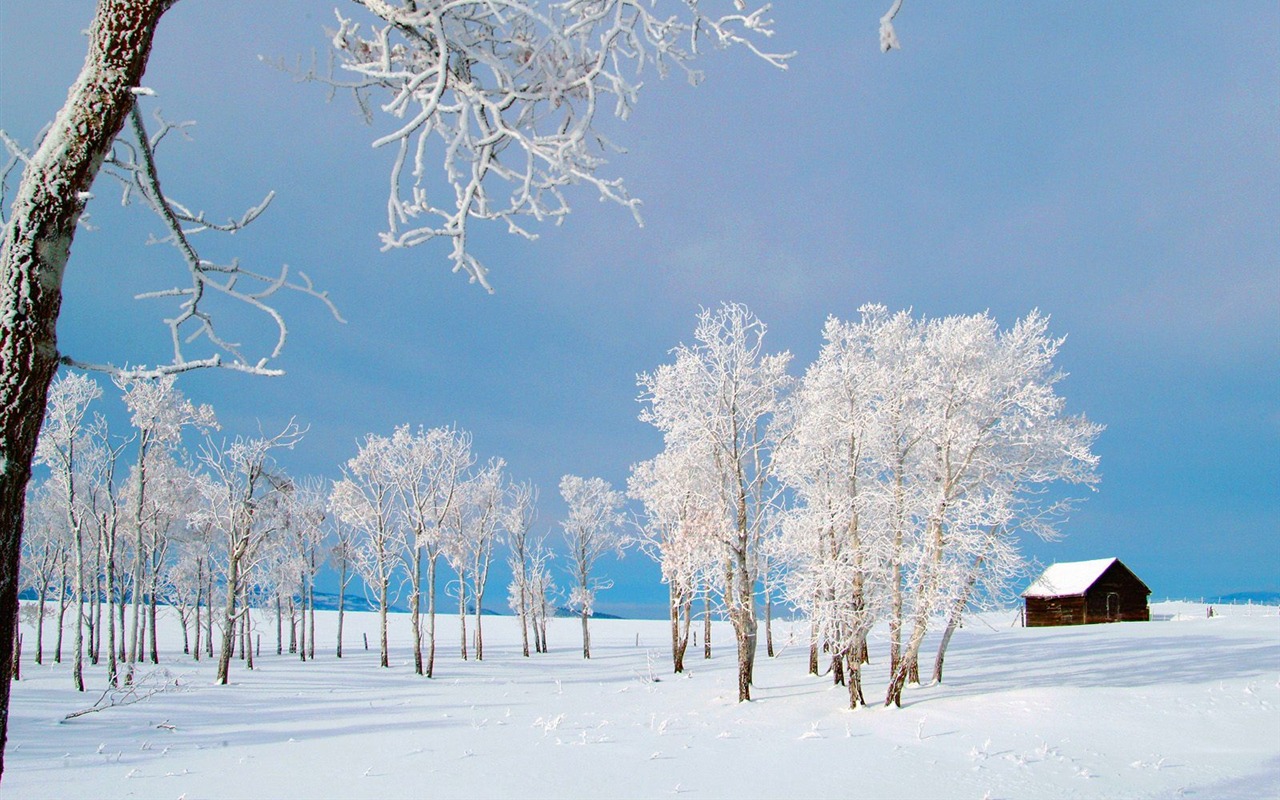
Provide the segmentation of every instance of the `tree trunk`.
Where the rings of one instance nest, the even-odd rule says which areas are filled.
[[[341,659],[343,646],[343,629],[345,610],[345,593],[347,581],[347,564],[344,558],[342,565],[340,578],[338,602],[337,640],[336,645],[336,657]]]
[[[388,603],[388,582],[384,578],[380,584],[379,606],[380,618],[380,667],[389,668],[388,633],[387,625]]]
[[[224,624],[216,678],[217,683],[224,685],[228,684],[229,665],[233,655],[236,619],[236,603],[238,592],[237,582],[238,576],[238,564],[233,557],[228,567],[226,595],[223,618]]]
[[[712,629],[712,624],[710,606],[710,596],[709,593],[704,596],[704,659],[712,659],[712,641],[711,637]]]
[[[819,634],[817,622],[812,622],[811,627],[808,666],[808,674],[815,676],[819,676]]]
[[[583,655],[584,659],[590,659],[590,643],[589,620],[589,615],[584,607],[581,616],[582,635],[583,645]]]
[[[483,637],[482,614],[484,591],[483,583],[477,589],[475,595],[475,631],[474,635],[475,651],[475,658],[479,661],[483,661]]]
[[[89,29],[88,52],[80,74],[42,143],[30,159],[14,199],[0,260],[0,458],[0,777],[8,729],[9,679],[13,669],[18,616],[18,583],[25,496],[38,434],[43,422],[47,391],[58,364],[56,326],[62,303],[61,285],[76,228],[92,183],[135,101],[130,89],[140,84],[159,17],[177,0],[101,0]]]
[[[460,586],[459,591],[459,617],[461,633],[461,657],[464,661],[468,660],[468,648],[466,624],[466,588],[465,575],[460,571],[458,577]]]
[[[68,580],[64,560],[61,571],[59,599],[58,622],[54,662],[60,664],[62,661],[62,655],[65,619],[65,615],[67,607],[67,600]]]
[[[410,603],[412,640],[412,644],[414,659],[415,674],[424,675],[424,668],[422,648],[422,621],[420,612],[421,594],[420,560],[415,557],[414,562],[414,575]]]
[[[959,626],[970,596],[976,584],[979,570],[983,562],[983,558],[979,555],[975,560],[963,591],[953,605],[948,616],[948,622],[941,641],[935,660],[932,677],[933,683],[938,684],[942,683],[943,671],[943,665],[947,648],[955,631]]]
[[[437,557],[433,554],[428,560],[428,648],[426,668],[426,673],[427,678],[433,677],[434,663],[436,644],[436,577]]]
[[[158,600],[158,587],[154,585],[155,578],[153,576],[153,585],[151,590],[149,599],[148,618],[149,628],[148,632],[149,638],[150,659],[153,664],[159,664],[158,650],[157,627],[156,623]]]
[[[113,687],[118,686],[118,663],[116,655],[116,633],[115,614],[114,533],[108,539],[105,565],[106,573],[105,580],[107,607],[106,615],[107,619],[108,677],[108,684]]]
[[[520,598],[519,603],[519,615],[522,638],[522,655],[526,658],[530,656],[529,643],[529,605],[528,594],[522,579],[519,585]]]
[[[315,613],[314,584],[313,580],[307,588],[306,606],[308,614],[307,649],[307,657],[314,661],[315,653]]]
[[[44,622],[46,614],[46,603],[47,585],[41,589],[38,601],[37,645],[35,663],[39,665],[43,663],[43,644]]]
[[[775,656],[775,652],[773,643],[772,628],[771,624],[772,620],[772,601],[770,597],[766,602],[765,613],[766,640],[767,646],[767,656],[771,658]]]
[[[683,661],[683,651],[680,640],[680,605],[673,585],[669,590],[669,611],[671,630],[673,666],[673,672],[677,674],[684,672]]]

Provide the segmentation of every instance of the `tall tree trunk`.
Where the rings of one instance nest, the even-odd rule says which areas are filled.
[[[158,567],[157,572],[153,574],[153,582],[149,595],[148,618],[148,627],[150,659],[153,664],[159,664],[158,650],[157,627],[156,623],[158,602],[158,587],[156,583],[158,579]]]
[[[205,595],[208,601],[208,612],[206,616],[206,629],[205,633],[206,651],[207,658],[213,659],[213,620],[212,605],[214,594],[214,570],[211,568],[206,570],[206,578],[207,582]]]
[[[307,597],[306,604],[309,617],[308,624],[307,655],[309,659],[314,660],[315,656],[315,621],[314,578],[312,578],[307,588]]]
[[[62,660],[63,641],[65,621],[65,615],[67,607],[68,578],[64,558],[61,568],[59,599],[58,621],[54,662],[60,664]]]
[[[236,627],[236,604],[239,590],[237,585],[238,577],[238,561],[234,557],[229,561],[227,579],[226,594],[223,617],[223,627],[221,644],[216,677],[217,683],[224,685],[228,684],[229,666],[233,655]]]
[[[283,655],[283,600],[278,591],[275,598],[276,614],[277,655]]]
[[[106,544],[106,680],[110,686],[119,686],[120,677],[119,664],[115,658],[115,535],[112,533]]]
[[[590,643],[589,620],[589,615],[584,606],[581,616],[582,637],[583,645],[583,655],[584,659],[590,659]]]
[[[176,0],[100,0],[89,30],[87,57],[64,105],[27,166],[13,202],[0,259],[0,449],[0,637],[0,777],[8,730],[9,678],[13,670],[18,617],[18,582],[25,497],[38,434],[43,422],[48,388],[58,365],[56,330],[62,299],[61,286],[75,231],[92,183],[135,101],[130,89],[140,84],[159,18]]]
[[[415,674],[424,675],[424,666],[422,648],[422,620],[420,612],[421,598],[421,566],[420,559],[415,556],[413,566],[414,574],[410,602],[412,640]]]
[[[426,677],[433,678],[436,643],[436,584],[437,556],[434,552],[429,556],[427,565],[428,573],[427,578],[428,588],[427,655],[425,669]]]
[[[673,672],[678,674],[683,672],[683,653],[680,640],[680,607],[673,581],[669,589],[669,613],[671,629]]]
[[[81,525],[73,517],[72,522],[74,534],[76,553],[73,587],[76,605],[74,643],[75,651],[73,661],[73,684],[79,692],[85,691],[83,673],[84,651],[85,647],[84,638],[84,607],[85,603],[83,537]],[[71,494],[72,502],[75,494]]]
[[[975,560],[960,596],[956,598],[948,615],[948,621],[941,640],[935,659],[932,677],[932,682],[936,684],[942,683],[943,673],[943,665],[947,648],[955,631],[959,626],[970,596],[974,588],[983,559],[980,555]]]
[[[340,578],[338,604],[337,640],[336,645],[336,657],[341,659],[343,646],[343,630],[345,610],[345,594],[347,581],[348,569],[345,557],[342,563]]]
[[[766,599],[765,614],[766,639],[767,647],[767,656],[771,658],[775,656],[775,652],[773,643],[772,628],[771,624],[772,620],[772,597]]]
[[[459,571],[458,579],[459,581],[459,618],[461,633],[461,657],[464,661],[468,660],[468,649],[466,615],[466,582],[464,573]]]
[[[526,658],[530,656],[529,643],[529,599],[524,577],[519,581],[519,616],[522,638],[522,655]]]
[[[384,577],[380,583],[379,588],[380,592],[379,596],[380,650],[380,667],[389,668],[389,656],[387,624],[388,605],[389,601],[388,592],[388,582]]]
[[[816,621],[811,623],[809,652],[808,667],[808,674],[815,676],[819,676],[819,629]]]
[[[46,598],[48,585],[47,583],[41,590],[38,601],[37,648],[35,660],[36,665],[43,664],[43,645],[44,623],[46,612]]]
[[[712,659],[712,623],[710,605],[710,593],[704,594],[704,607],[703,611],[704,629],[704,659]]]

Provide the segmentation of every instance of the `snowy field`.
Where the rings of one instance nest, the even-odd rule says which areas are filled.
[[[616,797],[1107,798],[1280,798],[1280,613],[1269,607],[1221,607],[1211,620],[1201,604],[1154,604],[1155,622],[1049,629],[1013,628],[1013,614],[985,615],[958,632],[949,651],[945,685],[908,689],[902,709],[845,710],[846,691],[807,674],[802,632],[773,659],[760,656],[753,702],[738,705],[730,630],[718,624],[710,662],[691,648],[687,675],[670,676],[667,625],[657,621],[593,621],[593,660],[581,659],[576,619],[553,620],[550,655],[522,658],[514,619],[485,617],[486,659],[463,663],[456,653],[456,621],[442,617],[436,679],[413,675],[407,617],[393,616],[393,668],[377,667],[376,614],[348,614],[345,658],[332,657],[336,613],[319,614],[321,654],[314,663],[275,655],[274,618],[261,620],[262,654],[252,673],[233,661],[231,687],[213,686],[213,663],[182,658],[174,620],[162,625],[165,667],[180,686],[140,702],[63,721],[68,713],[94,705],[105,685],[105,665],[90,668],[85,695],[71,689],[70,665],[34,664],[34,632],[26,630],[21,681],[14,684],[9,743],[1,792],[5,797],[182,798]],[[887,675],[882,641],[866,677],[869,700],[882,694]],[[775,629],[785,643],[790,628],[784,622]]]

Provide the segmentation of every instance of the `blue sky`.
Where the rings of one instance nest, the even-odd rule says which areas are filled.
[[[514,476],[541,485],[543,527],[554,527],[561,511],[555,486],[562,474],[600,475],[622,486],[630,465],[657,452],[660,437],[637,419],[635,374],[656,367],[691,331],[698,306],[743,301],[769,324],[772,346],[794,352],[797,372],[816,355],[826,315],[849,317],[868,300],[933,316],[989,310],[1006,325],[1035,307],[1051,315],[1053,333],[1069,337],[1060,357],[1069,408],[1108,426],[1098,442],[1103,482],[1067,523],[1063,542],[1027,546],[1042,561],[1119,556],[1162,597],[1280,589],[1280,12],[1275,3],[906,3],[897,23],[903,51],[879,54],[876,20],[889,3],[778,3],[776,47],[798,52],[785,73],[735,51],[710,53],[702,87],[651,77],[631,121],[609,129],[629,151],[610,166],[644,202],[642,229],[623,211],[581,192],[569,219],[530,245],[493,225],[473,237],[498,292],[491,296],[450,272],[444,244],[387,254],[377,251],[389,154],[368,146],[384,129],[365,127],[350,105],[257,60],[323,54],[333,6],[311,0],[182,0],[162,23],[146,80],[167,117],[198,120],[192,139],[164,152],[166,189],[219,217],[237,214],[274,188],[279,196],[259,224],[217,247],[268,270],[288,262],[329,290],[348,322],[341,326],[303,299],[284,302],[292,333],[278,380],[219,373],[184,377],[187,394],[214,405],[230,433],[278,428],[293,414],[311,426],[309,437],[283,461],[293,472],[334,475],[365,432],[388,433],[397,423],[456,424],[473,432],[478,453],[505,457]],[[100,230],[80,233],[74,245],[59,333],[62,350],[84,360],[155,361],[166,347],[162,305],[128,298],[176,281],[167,252],[143,244],[153,224],[140,210],[119,210],[105,187],[90,210]],[[56,111],[83,58],[83,38],[94,4],[85,0],[0,0],[0,127],[26,142]],[[600,599],[600,609],[628,613],[662,604],[665,594],[654,567],[637,554],[610,568],[618,585]]]

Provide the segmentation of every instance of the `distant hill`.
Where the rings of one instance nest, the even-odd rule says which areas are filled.
[[[369,611],[377,611],[377,603],[370,602],[362,590],[347,591],[344,601],[345,610],[354,612]],[[338,597],[336,593],[315,591],[315,606],[317,610],[337,611]],[[457,598],[442,598],[437,596],[437,615],[457,614]],[[407,602],[392,603],[389,609],[390,613],[410,613]],[[484,607],[481,615],[488,616],[501,615],[501,613]],[[468,606],[468,614],[474,614],[474,606]],[[424,614],[426,609],[426,601],[424,597],[422,608]]]
[[[1205,598],[1205,602],[1221,604],[1245,604],[1252,603],[1256,604],[1275,605],[1280,604],[1280,592],[1268,591],[1256,591],[1252,592],[1239,592]]]
[[[577,618],[580,616],[579,612],[563,607],[557,607],[555,610],[555,616],[559,618]],[[624,619],[623,617],[603,612],[596,611],[591,614],[591,619]]]

